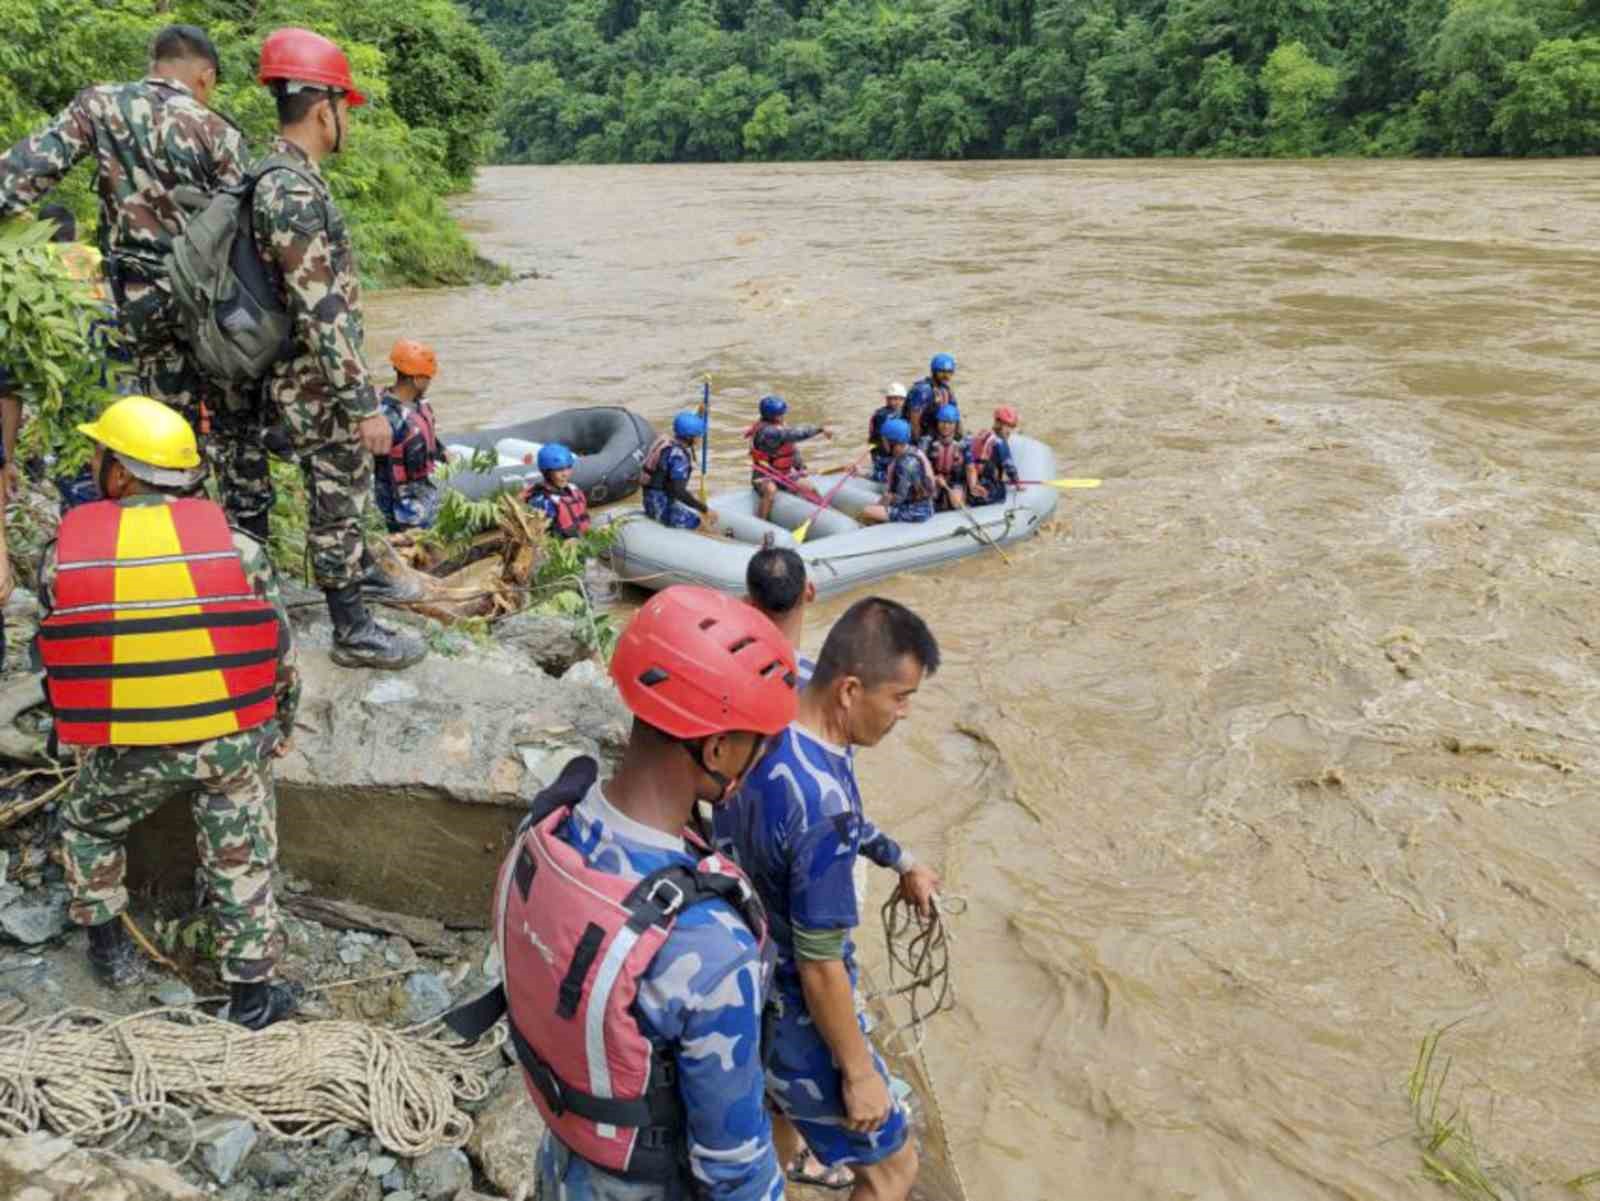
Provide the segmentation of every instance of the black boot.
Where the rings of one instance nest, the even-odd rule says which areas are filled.
[[[268,542],[270,536],[269,513],[261,513],[248,518],[234,518],[234,525],[251,536],[264,545]]]
[[[232,982],[230,988],[229,1020],[252,1030],[259,1030],[295,1012],[300,1002],[300,990],[293,985],[268,981]]]
[[[330,657],[341,666],[400,669],[413,665],[426,655],[426,646],[419,638],[393,630],[376,622],[369,613],[361,595],[361,584],[355,583],[339,589],[324,590],[334,627],[334,637]]]
[[[389,574],[373,560],[368,557],[363,559],[363,573],[360,580],[361,590],[364,596],[379,602],[408,603],[423,600],[426,594],[421,586],[409,578]]]
[[[102,924],[88,927],[88,959],[96,978],[108,988],[121,989],[137,984],[144,976],[144,961],[119,916]]]

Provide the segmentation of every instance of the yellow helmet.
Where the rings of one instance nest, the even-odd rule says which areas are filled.
[[[119,399],[106,408],[96,421],[77,425],[78,431],[124,458],[161,469],[190,470],[199,467],[201,462],[194,433],[186,419],[174,409],[163,403],[146,396],[130,396]]]

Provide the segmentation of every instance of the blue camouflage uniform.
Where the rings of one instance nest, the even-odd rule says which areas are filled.
[[[1007,439],[996,435],[989,444],[991,448],[987,458],[981,461],[973,458],[973,448],[969,444],[969,460],[976,465],[978,482],[987,490],[987,497],[968,496],[968,504],[973,506],[1005,502],[1008,494],[1007,482],[1015,486],[1019,479],[1019,473]]]
[[[687,1116],[687,1160],[694,1179],[668,1185],[627,1181],[576,1156],[547,1131],[537,1157],[538,1201],[777,1201],[783,1196],[784,1178],[777,1161],[765,1106],[761,1054],[763,966],[756,938],[729,904],[715,899],[686,909],[640,981],[635,1007],[641,1029],[648,1036],[672,1046],[677,1056],[678,1085]],[[674,863],[692,867],[698,862],[681,839],[637,822],[614,808],[596,783],[557,834],[582,854],[591,867],[633,882]]]
[[[936,434],[923,438],[919,447],[934,467],[936,480],[942,478],[948,486],[966,489],[966,469],[969,459],[967,440],[958,434],[950,441],[955,445],[958,455],[947,476],[938,476],[938,455],[944,440]],[[951,508],[948,492],[943,488],[938,488],[934,506],[942,512]]]
[[[920,457],[909,448],[894,459],[891,472],[892,480],[885,495],[885,502],[891,521],[916,523],[929,520],[934,513],[933,497],[935,486]]]
[[[923,410],[937,410],[943,403],[956,404],[956,396],[952,387],[936,385],[930,376],[919,379],[909,388],[905,404],[904,416],[912,425],[914,435],[919,437],[934,430],[931,417],[924,422]]]
[[[885,481],[887,469],[892,456],[881,440],[881,430],[885,421],[901,416],[901,410],[897,407],[885,404],[873,413],[869,423],[869,441],[873,447],[871,459],[872,465],[871,478],[879,483]]]
[[[430,528],[436,520],[441,502],[440,491],[431,478],[397,483],[393,480],[390,456],[375,456],[374,471],[374,496],[376,505],[384,517],[390,532],[413,528]],[[407,418],[405,404],[386,390],[380,398],[381,409],[389,424],[392,438],[398,446],[407,434]]]
[[[717,845],[743,866],[766,907],[777,957],[773,993],[777,1014],[768,1048],[767,1083],[770,1097],[795,1124],[818,1159],[827,1165],[880,1162],[896,1152],[908,1139],[908,1115],[897,1100],[881,1127],[866,1134],[845,1129],[841,1074],[826,1043],[808,1015],[794,952],[794,929],[847,932],[843,962],[855,989],[859,975],[851,932],[861,923],[853,871],[859,854],[884,867],[905,871],[913,865],[910,855],[865,817],[850,750],[825,743],[794,723],[779,738],[747,778],[733,803],[715,811],[714,826]],[[891,1077],[874,1049],[874,1063],[886,1083]]]
[[[816,669],[816,661],[796,651],[797,679],[797,688],[803,688],[808,685]]]
[[[699,513],[664,489],[646,486],[642,493],[643,508],[649,517],[670,527],[694,530],[701,526],[701,517]],[[655,478],[676,481],[686,488],[694,468],[693,457],[689,449],[679,442],[673,441],[662,453]]]

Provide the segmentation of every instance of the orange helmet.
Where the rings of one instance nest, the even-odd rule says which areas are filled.
[[[996,422],[1016,427],[1019,423],[1019,413],[1013,406],[1003,405],[994,410],[994,418]]]
[[[395,344],[391,351],[390,361],[397,371],[407,376],[433,378],[437,372],[437,356],[430,346],[412,339],[402,339]]]

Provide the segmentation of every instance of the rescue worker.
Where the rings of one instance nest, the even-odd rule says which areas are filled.
[[[391,533],[407,529],[430,528],[435,521],[440,503],[439,491],[432,479],[437,464],[447,462],[448,454],[438,439],[434,414],[425,397],[437,372],[437,358],[433,348],[414,339],[401,339],[391,350],[390,361],[396,372],[395,382],[379,399],[391,433],[392,445],[387,455],[374,461],[376,503]]]
[[[212,927],[221,975],[229,983],[231,1019],[258,1030],[295,1008],[294,991],[271,981],[285,941],[271,887],[278,843],[271,760],[287,752],[300,695],[286,614],[265,548],[248,534],[229,528],[224,511],[210,500],[186,497],[204,474],[192,428],[175,409],[138,395],[115,402],[94,422],[77,427],[96,443],[91,469],[104,498],[67,512],[41,566],[39,647],[58,741],[81,750],[80,769],[62,806],[62,855],[71,894],[70,917],[88,929],[90,965],[103,984],[120,989],[140,980],[143,963],[120,918],[127,906],[125,838],[130,828],[177,797],[192,804],[202,870],[214,908]]]
[[[359,282],[349,230],[319,170],[319,163],[346,145],[350,110],[365,103],[343,52],[330,40],[302,28],[274,30],[263,44],[257,79],[275,96],[279,133],[268,153],[295,164],[296,169],[264,173],[254,191],[252,213],[256,243],[281,285],[294,325],[292,353],[275,365],[266,386],[306,478],[309,510],[307,544],[316,581],[325,594],[335,630],[330,657],[343,666],[398,669],[419,661],[427,651],[420,638],[379,625],[371,616],[361,591],[364,574],[381,586],[364,546],[361,517],[373,494],[373,458],[389,456],[392,446],[391,427],[378,401],[364,355]]]
[[[547,1131],[538,1153],[536,1196],[553,1201],[778,1201],[784,1189],[763,1104],[762,1020],[769,975],[765,915],[744,875],[689,831],[696,804],[726,805],[771,738],[796,715],[793,654],[780,632],[753,608],[709,589],[677,585],[655,595],[623,631],[610,672],[634,720],[617,774],[599,782],[594,759],[575,758],[535,801],[501,870],[493,923],[504,967],[504,986],[446,1018],[455,1031],[474,1038],[509,1009],[511,1044]]]
[[[691,493],[688,485],[694,471],[696,442],[705,434],[705,419],[694,410],[685,410],[674,417],[672,437],[659,436],[647,453],[641,467],[643,479],[642,496],[644,511],[649,517],[669,527],[686,529],[715,528],[718,523],[717,515]]]
[[[272,498],[266,456],[257,439],[244,436],[205,438],[226,407],[223,390],[200,371],[184,351],[175,321],[164,261],[181,226],[183,210],[174,196],[181,188],[205,195],[240,182],[249,159],[243,137],[232,124],[208,108],[220,78],[220,56],[207,34],[195,25],[165,25],[151,40],[146,78],[136,83],[95,85],[80,92],[47,128],[12,147],[0,164],[0,220],[16,213],[54,187],[77,162],[93,155],[99,206],[99,240],[119,324],[135,355],[139,388],[180,410],[201,438],[232,520],[264,539]]]
[[[932,469],[925,455],[912,441],[912,431],[908,422],[900,417],[884,422],[883,439],[890,446],[892,457],[887,473],[884,498],[882,502],[867,506],[860,514],[860,521],[870,524],[893,522],[923,522],[932,518],[935,487]]]
[[[782,396],[768,395],[759,401],[759,420],[746,429],[744,436],[749,443],[752,463],[752,485],[758,494],[757,516],[763,520],[769,519],[778,490],[798,491],[799,483],[807,474],[799,453],[798,444],[817,436],[832,440],[832,431],[825,427],[809,426],[788,427],[783,423],[788,407]]]
[[[1010,405],[995,408],[993,428],[979,433],[970,440],[966,472],[968,491],[973,505],[1003,503],[1007,496],[1007,484],[1020,490],[1019,473],[1009,446],[1009,438],[1019,424],[1018,411]]]
[[[956,370],[956,359],[947,353],[933,355],[930,361],[929,375],[916,381],[909,391],[905,406],[905,417],[911,424],[914,436],[919,439],[932,432],[930,417],[942,404],[956,404],[956,398],[951,383]]]
[[[941,405],[935,414],[936,432],[922,439],[921,450],[931,469],[937,493],[936,508],[944,511],[964,507],[967,467],[967,445],[960,432],[960,412],[954,404]]]
[[[905,386],[898,381],[888,384],[885,390],[883,405],[874,412],[869,422],[869,442],[872,448],[872,480],[879,482],[884,482],[891,455],[889,449],[882,439],[882,426],[886,421],[903,416],[907,394]]]
[[[748,561],[746,573],[746,601],[774,623],[795,651],[800,685],[804,686],[814,671],[814,662],[799,652],[804,626],[805,609],[816,600],[816,587],[808,578],[804,561],[794,549],[765,544]]]
[[[854,749],[877,745],[906,714],[919,685],[940,666],[939,646],[921,617],[894,601],[871,596],[852,605],[829,632],[793,721],[750,774],[734,804],[714,813],[717,844],[730,846],[767,907],[777,956],[773,995],[776,1011],[767,1053],[769,1096],[792,1123],[818,1161],[830,1169],[852,1167],[857,1201],[905,1201],[916,1176],[917,1159],[906,1111],[891,1097],[888,1070],[867,1039],[857,992],[859,980],[852,935],[862,916],[854,876],[858,855],[899,874],[899,892],[926,914],[939,887],[939,877],[868,820],[854,770]],[[800,1148],[779,1145],[784,1162],[792,1162]]]
[[[591,525],[585,493],[570,482],[577,459],[570,449],[561,443],[547,443],[540,447],[536,463],[543,479],[531,483],[523,495],[524,502],[545,515],[549,532],[563,539],[573,539],[587,533]]]

